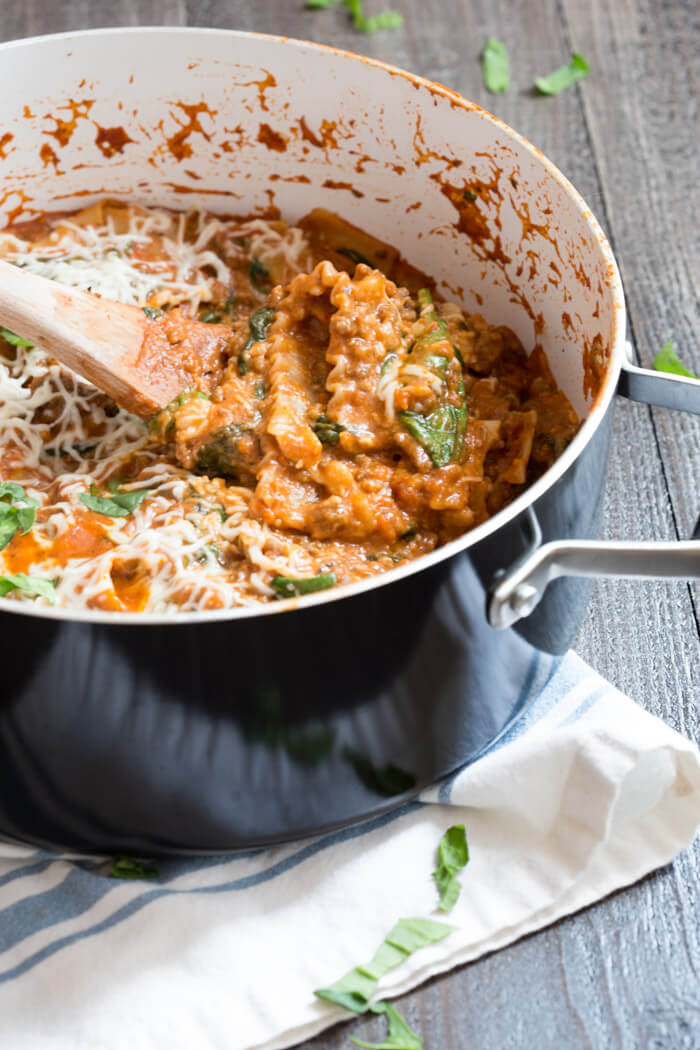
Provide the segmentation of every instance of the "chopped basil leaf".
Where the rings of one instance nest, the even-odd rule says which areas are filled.
[[[20,483],[4,481],[0,483],[0,499],[4,499],[7,495],[12,500],[20,500],[27,501],[26,491]]]
[[[456,450],[460,419],[460,414],[463,410],[459,410],[452,405],[441,405],[427,416],[408,410],[399,413],[399,418],[412,437],[427,451],[436,467],[444,467],[451,461]]]
[[[462,195],[463,199],[471,203],[475,203],[477,199],[477,194],[467,188],[465,188]]]
[[[266,293],[269,289],[269,272],[266,266],[258,259],[252,259],[248,267],[248,273],[251,283],[256,290],[261,293]]]
[[[391,797],[406,792],[415,786],[417,781],[414,775],[405,771],[392,763],[382,767],[375,766],[368,758],[353,748],[347,746],[343,749],[342,757],[351,764],[358,777],[368,789],[383,797]]]
[[[200,318],[200,321],[204,323],[217,324],[221,322],[221,315],[217,311],[210,309],[205,312]]]
[[[661,349],[652,362],[652,367],[657,370],[696,379],[700,379],[700,377],[687,369],[679,360],[673,346],[673,342],[670,339]]]
[[[36,515],[37,501],[27,495],[23,486],[14,482],[0,482],[0,550],[7,546],[18,530],[23,534],[29,532],[35,521]],[[16,506],[14,501],[21,501],[26,506]]]
[[[124,879],[134,879],[157,878],[159,874],[158,870],[154,868],[145,866],[143,863],[133,860],[127,857],[122,856],[114,859],[110,866],[109,873],[112,877]]]
[[[388,1030],[386,1038],[381,1043],[370,1043],[351,1036],[351,1041],[366,1050],[422,1050],[424,1040],[412,1030],[398,1010],[390,1003],[381,1001],[370,1004],[369,1010],[377,1014],[385,1014],[388,1024]]]
[[[391,29],[400,27],[403,23],[403,18],[397,11],[389,11],[370,17],[364,15],[363,0],[342,0],[343,5],[350,11],[353,21],[354,28],[366,33],[371,33],[384,29]],[[306,8],[311,9],[323,9],[335,6],[340,0],[306,0]]]
[[[337,248],[338,253],[345,256],[349,259],[357,264],[364,264],[371,268],[374,268],[372,262],[360,253],[352,249]]]
[[[534,83],[540,93],[547,95],[556,95],[562,91],[588,75],[590,70],[587,62],[579,53],[573,53],[569,64],[561,67],[546,76],[536,78]]]
[[[129,491],[119,491],[115,485],[110,484],[111,497],[100,496],[96,486],[92,484],[90,493],[81,493],[79,499],[90,511],[111,517],[126,517],[136,509],[151,490],[147,489],[141,489]]]
[[[271,581],[271,585],[280,598],[286,598],[304,595],[332,587],[338,582],[335,573],[330,572],[313,577],[295,578],[276,576]]]
[[[34,344],[19,336],[3,326],[0,326],[0,334],[7,342],[16,347],[25,348],[33,348]]]
[[[346,428],[341,424],[332,422],[328,417],[323,414],[316,419],[312,425],[312,429],[321,443],[333,445],[338,443],[340,439],[340,435]]]
[[[482,68],[485,87],[491,93],[505,93],[509,87],[509,61],[506,46],[496,38],[490,37],[487,42],[482,53]]]
[[[243,356],[243,352],[241,352],[237,360],[237,368],[239,376],[245,376],[249,370],[249,367],[244,357]],[[245,349],[247,349],[248,345],[247,343]]]
[[[236,298],[235,293],[230,293],[227,298],[224,304],[224,312],[230,314],[232,313],[235,307],[236,302]]]
[[[387,936],[369,963],[356,967],[332,985],[314,992],[317,997],[336,1004],[356,1013],[364,1013],[367,1009],[372,995],[380,978],[403,963],[407,957],[421,948],[440,941],[449,935],[455,927],[424,918],[400,919]]]
[[[256,399],[261,400],[265,399],[266,393],[266,389],[264,381],[260,381],[255,384],[254,389],[254,395]]]
[[[452,825],[443,835],[438,848],[438,865],[433,874],[440,896],[439,909],[446,912],[452,911],[461,891],[461,885],[456,874],[468,864],[469,856],[464,825]]]
[[[47,579],[29,576],[22,573],[12,575],[8,574],[0,577],[0,597],[3,597],[11,591],[19,590],[28,594],[46,598],[52,604],[56,603],[54,593],[55,583]]]
[[[147,307],[142,307],[142,311],[143,311],[147,318],[152,320],[157,319],[163,316],[163,312],[162,310],[146,306]]]

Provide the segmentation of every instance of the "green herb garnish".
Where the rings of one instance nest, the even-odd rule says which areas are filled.
[[[46,598],[51,604],[55,604],[55,581],[29,576],[22,573],[0,576],[0,598],[14,590],[19,590],[28,594]]]
[[[34,344],[21,337],[4,327],[0,327],[0,334],[7,342],[16,347],[23,348],[33,348]]]
[[[700,377],[687,369],[679,360],[675,351],[672,340],[669,340],[662,348],[655,357],[652,363],[652,367],[656,370],[687,377],[695,379],[700,379]]]
[[[141,308],[148,319],[154,320],[159,318],[163,316],[163,312],[162,310],[146,306]]]
[[[366,1050],[422,1050],[423,1040],[416,1032],[412,1030],[398,1010],[390,1002],[378,1001],[369,1006],[370,1011],[376,1014],[385,1014],[388,1024],[388,1031],[385,1040],[379,1043],[371,1043],[361,1040],[356,1037],[351,1037],[351,1041]]]
[[[147,867],[142,863],[123,856],[114,859],[110,866],[109,873],[112,877],[124,879],[136,879],[157,878],[159,874],[158,870],[152,867]]]
[[[299,596],[334,587],[337,582],[337,578],[335,573],[330,572],[313,577],[294,578],[279,576],[274,577],[271,581],[271,585],[280,598],[286,598]]]
[[[340,435],[346,428],[341,424],[333,422],[325,415],[323,414],[316,419],[312,425],[312,429],[320,441],[324,444],[334,445],[338,443],[340,439]]]
[[[573,53],[569,64],[561,67],[546,76],[536,78],[534,82],[539,92],[546,95],[555,95],[589,75],[590,69],[585,59],[578,53]]]
[[[485,88],[491,93],[505,93],[509,87],[509,61],[506,46],[496,38],[490,37],[485,46],[482,53],[482,69]]]
[[[465,188],[462,194],[463,199],[471,203],[475,203],[477,199],[477,194],[467,188]]]
[[[141,489],[129,491],[120,491],[117,484],[112,481],[109,486],[111,497],[100,496],[96,485],[91,485],[90,492],[80,494],[79,499],[89,510],[110,517],[126,517],[136,509],[151,490],[147,489]]]
[[[269,272],[266,266],[258,259],[252,259],[248,267],[248,275],[252,285],[256,290],[262,294],[266,294],[269,290]]]
[[[38,502],[26,494],[24,487],[15,482],[0,482],[0,550],[7,546],[18,530],[23,534],[29,532],[35,521]],[[16,506],[17,501],[25,506]]]
[[[356,1013],[363,1013],[368,1009],[370,1000],[380,978],[403,963],[411,954],[421,948],[441,941],[453,931],[455,927],[424,918],[410,918],[399,920],[384,940],[370,962],[354,968],[331,986],[315,990],[314,995]]]
[[[461,892],[461,885],[457,875],[468,863],[469,855],[464,825],[452,825],[443,835],[438,848],[438,865],[433,874],[440,896],[439,906],[440,910],[448,912],[452,910]]]

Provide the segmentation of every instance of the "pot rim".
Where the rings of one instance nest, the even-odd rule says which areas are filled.
[[[382,61],[329,45],[290,37],[249,31],[183,26],[130,26],[99,28],[28,37],[0,43],[0,52],[45,42],[120,35],[174,34],[196,36],[216,35],[244,39],[261,39],[285,46],[327,52],[344,60],[358,61],[382,70],[392,76],[400,76],[416,87],[443,98],[497,127],[501,132],[518,143],[537,160],[572,201],[595,237],[608,270],[607,283],[612,296],[614,317],[609,359],[603,384],[588,412],[587,417],[571,443],[550,468],[515,500],[479,526],[407,564],[366,579],[305,596],[215,610],[162,613],[126,613],[39,606],[8,598],[0,598],[0,611],[54,620],[123,626],[191,625],[271,615],[303,609],[358,595],[423,571],[475,545],[513,520],[554,486],[579,457],[602,423],[616,390],[625,353],[626,311],[622,281],[612,249],[597,219],[573,185],[542,151],[503,121],[467,98],[441,84]]]

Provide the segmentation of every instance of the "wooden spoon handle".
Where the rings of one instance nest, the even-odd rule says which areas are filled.
[[[152,375],[139,369],[138,360],[147,331],[148,320],[139,308],[101,299],[89,293],[73,290],[0,260],[0,323],[24,338],[45,348],[52,356],[107,393],[128,410],[144,416],[151,415],[178,393],[177,382],[170,374]]]

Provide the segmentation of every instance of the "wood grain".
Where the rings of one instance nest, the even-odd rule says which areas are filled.
[[[258,30],[321,41],[393,62],[454,87],[512,125],[548,154],[582,192],[613,242],[626,286],[631,332],[639,359],[646,364],[670,336],[690,366],[700,372],[697,309],[697,168],[700,7],[684,0],[541,0],[538,4],[504,0],[366,0],[369,14],[393,5],[405,14],[404,28],[367,37],[352,30],[346,10],[306,11],[302,1],[255,0],[31,0],[0,6],[0,38],[102,25],[184,24]],[[697,843],[670,866],[576,916],[432,982],[398,1001],[408,1020],[422,1033],[428,1050],[700,1050],[700,933],[695,912],[700,855]],[[696,609],[686,584],[598,583],[576,647],[597,669],[646,708],[690,736],[699,736],[700,660]],[[671,538],[689,533],[700,510],[700,421],[679,414],[621,403],[616,413],[614,451],[606,492],[603,534],[615,538]],[[566,61],[573,47],[585,53],[593,70],[588,80],[552,100],[534,96],[531,80]],[[483,89],[478,58],[490,34],[508,43],[511,59],[511,91],[491,97]],[[342,1025],[307,1044],[310,1050],[348,1048],[350,1030]],[[381,1039],[383,1021],[374,1018],[355,1021],[351,1033],[367,1040]]]

